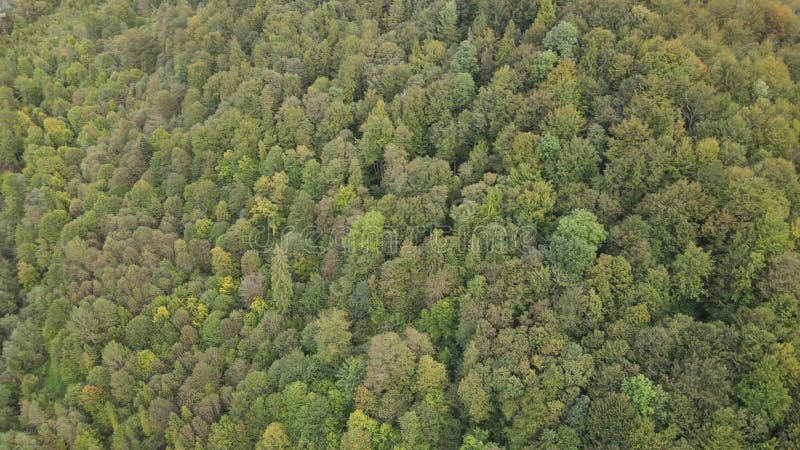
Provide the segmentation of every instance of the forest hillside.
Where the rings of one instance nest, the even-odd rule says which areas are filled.
[[[194,450],[287,449],[800,449],[800,151],[800,0],[0,0],[0,449],[157,449]]]

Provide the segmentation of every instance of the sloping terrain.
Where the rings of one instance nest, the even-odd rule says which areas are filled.
[[[395,0],[391,1],[185,0],[1,0],[0,13],[0,448],[19,449],[522,449],[796,448],[800,446],[800,220],[799,1],[699,0]]]

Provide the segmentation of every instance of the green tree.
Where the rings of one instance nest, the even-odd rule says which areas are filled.
[[[398,257],[387,262],[382,265],[379,283],[384,308],[399,315],[407,321],[416,316],[421,306],[422,296],[422,287],[420,281],[424,275],[420,269],[421,251],[407,240],[401,247]]]
[[[672,293],[678,300],[685,301],[697,301],[704,297],[707,293],[706,283],[712,272],[713,268],[713,264],[710,255],[694,244],[690,244],[682,254],[678,255],[672,265],[673,272],[672,281]]]
[[[587,420],[587,445],[599,447],[616,447],[623,448],[628,446],[631,438],[637,426],[636,413],[627,396],[620,394],[608,394],[592,401],[589,410]]]
[[[546,32],[556,25],[556,12],[552,0],[540,0],[538,3],[538,8],[535,19],[529,32],[534,39],[540,39],[544,36]]]
[[[285,252],[279,245],[276,245],[270,267],[270,283],[272,295],[272,300],[278,312],[285,315],[289,313],[292,307],[293,285],[288,262]]]
[[[782,382],[777,368],[767,363],[762,363],[757,365],[755,369],[745,375],[737,386],[737,395],[746,407],[757,413],[762,414],[771,428],[782,424],[790,408],[792,402],[788,387]]]
[[[229,449],[237,450],[241,449],[245,449],[249,447],[249,443],[245,439],[244,426],[233,422],[226,414],[220,420],[212,426],[211,433],[208,439],[208,448],[216,450]]]
[[[291,442],[286,434],[282,424],[273,422],[267,426],[263,433],[261,440],[257,444],[256,448],[260,450],[287,450],[291,448]]]
[[[460,399],[465,405],[470,418],[474,423],[480,423],[486,421],[490,416],[492,411],[490,402],[491,398],[489,394],[485,389],[482,381],[474,372],[470,372],[463,378],[459,384],[458,391]]]
[[[378,334],[370,340],[367,350],[367,366],[363,386],[365,390],[361,399],[357,398],[356,406],[365,409],[383,421],[390,421],[399,418],[411,405],[414,399],[413,388],[416,369],[416,356],[405,340],[395,333]]]
[[[474,97],[476,89],[476,86],[474,80],[470,74],[465,72],[458,72],[454,78],[454,85],[452,94],[455,108],[460,109],[466,107]]]
[[[386,111],[384,102],[379,100],[360,129],[362,136],[359,142],[359,149],[360,161],[366,165],[371,166],[380,160],[384,152],[384,148],[392,139],[394,129]]]
[[[572,24],[565,21],[561,21],[547,32],[542,43],[544,47],[555,52],[560,56],[564,58],[571,59],[575,58],[575,50],[577,43],[579,33],[576,27]]]
[[[347,430],[343,435],[341,441],[342,447],[357,450],[379,449],[390,448],[390,444],[393,439],[393,432],[392,427],[388,424],[380,424],[375,420],[367,416],[360,410],[356,409],[350,416],[347,422]]]
[[[315,332],[313,338],[316,348],[316,354],[322,362],[332,367],[336,367],[350,354],[351,334],[348,330],[350,325],[345,312],[337,309],[332,309],[321,312],[319,318],[308,326],[315,328]]]
[[[446,43],[453,43],[457,41],[459,33],[458,28],[458,15],[456,3],[454,0],[448,0],[441,9],[438,14],[437,32],[440,39]]]
[[[475,74],[478,68],[477,50],[474,44],[469,40],[465,40],[460,42],[452,58],[451,65],[452,70],[457,73],[466,73],[471,75]]]
[[[606,238],[607,234],[603,227],[591,212],[584,210],[574,210],[569,214],[559,219],[556,230],[551,237],[546,253],[549,261],[570,276],[576,278],[581,276],[585,269],[589,267],[595,259],[597,251]]]
[[[347,265],[349,273],[357,277],[366,275],[378,265],[382,259],[382,251],[385,244],[384,228],[385,218],[380,212],[370,211],[356,220],[343,241],[343,246],[348,253],[347,258]]]
[[[656,411],[654,407],[660,402],[663,402],[666,395],[659,385],[655,385],[650,379],[641,374],[633,377],[626,378],[622,384],[622,391],[630,400],[635,410],[640,414],[646,416],[652,415]]]
[[[154,35],[148,29],[138,28],[131,28],[119,37],[118,46],[123,64],[129,67],[133,67],[141,70],[145,72],[151,72],[155,69],[156,59],[159,52],[159,46],[158,41]]]

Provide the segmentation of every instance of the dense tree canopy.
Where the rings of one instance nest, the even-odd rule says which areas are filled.
[[[527,0],[235,0],[0,0],[0,449],[252,449],[795,448],[800,446],[800,224],[800,2],[796,0]]]

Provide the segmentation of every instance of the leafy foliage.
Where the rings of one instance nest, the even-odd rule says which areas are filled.
[[[0,0],[0,448],[249,449],[796,448],[800,443],[799,388],[800,213],[800,23],[797,0],[709,1],[318,1],[76,1]]]

